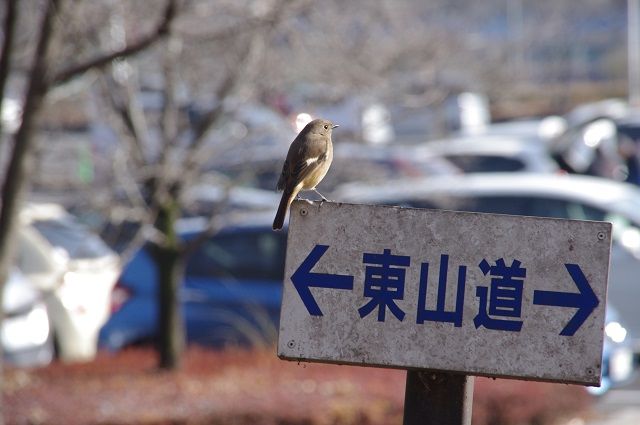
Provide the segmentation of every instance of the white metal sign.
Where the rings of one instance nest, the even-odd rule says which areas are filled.
[[[598,385],[600,381],[606,291],[611,243],[611,225],[607,223],[350,204],[297,201],[292,205],[278,347],[278,356],[288,359],[390,367],[442,370],[476,375],[499,376]]]

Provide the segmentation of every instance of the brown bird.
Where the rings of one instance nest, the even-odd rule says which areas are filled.
[[[277,186],[277,190],[282,190],[283,194],[273,223],[273,230],[280,230],[283,226],[285,217],[290,205],[301,190],[314,190],[324,201],[328,200],[315,188],[325,176],[331,164],[333,157],[333,149],[331,137],[332,130],[338,126],[327,120],[315,119],[307,124],[294,140],[290,146]]]

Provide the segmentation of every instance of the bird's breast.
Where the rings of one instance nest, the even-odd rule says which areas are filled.
[[[310,189],[314,189],[321,181],[327,173],[331,164],[333,157],[333,150],[332,145],[329,141],[326,152],[316,163],[315,169],[307,176],[303,182],[302,189],[306,190]]]

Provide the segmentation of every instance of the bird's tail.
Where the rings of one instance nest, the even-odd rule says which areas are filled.
[[[286,215],[287,211],[295,196],[295,194],[293,191],[285,189],[278,207],[278,209],[272,226],[273,230],[278,230],[282,229]]]

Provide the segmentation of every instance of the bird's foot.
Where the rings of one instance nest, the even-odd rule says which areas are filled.
[[[331,201],[314,188],[313,191],[321,197],[321,205],[324,202],[331,202]]]

